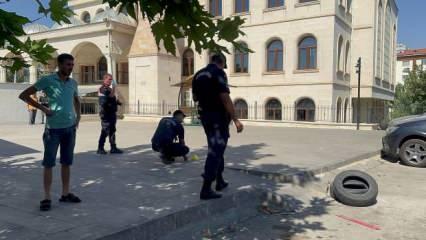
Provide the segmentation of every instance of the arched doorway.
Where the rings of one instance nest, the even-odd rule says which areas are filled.
[[[348,99],[345,99],[344,108],[344,112],[343,116],[344,114],[343,120],[345,123],[348,122],[347,116],[348,112],[348,103],[349,105]]]
[[[84,42],[79,44],[73,49],[71,53],[75,59],[75,65],[73,74],[73,78],[83,85],[92,85],[101,83],[102,81],[103,74],[107,73],[108,69],[108,62],[101,51],[99,47],[93,43],[89,42]]]
[[[282,106],[281,102],[277,99],[271,99],[267,101],[265,108],[265,119],[268,120],[282,120]]]
[[[342,106],[342,102],[341,98],[338,98],[337,104],[336,107],[336,122],[339,123],[341,122],[341,114]]]
[[[242,119],[248,119],[248,106],[246,101],[242,99],[239,99],[234,102],[235,113],[237,117],[237,118]]]
[[[314,122],[315,120],[315,105],[314,101],[308,98],[304,98],[300,100],[299,100],[297,104],[296,105],[296,120],[299,121],[307,121]]]

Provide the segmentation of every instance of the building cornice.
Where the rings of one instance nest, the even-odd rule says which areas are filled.
[[[305,20],[313,19],[318,18],[327,18],[329,17],[338,18],[337,14],[324,14],[320,15],[317,15],[309,17],[295,18],[291,18],[283,20],[274,21],[259,23],[255,24],[251,24],[243,25],[242,28],[246,28],[253,27],[268,25],[275,24],[290,22]],[[350,28],[351,28],[351,25],[344,21],[342,21],[343,24]]]
[[[297,86],[316,85],[334,85],[338,86],[347,87],[349,90],[350,86],[349,85],[333,82],[306,82],[302,83],[292,82],[287,82],[287,83],[267,84],[239,84],[241,85],[235,84],[231,84],[235,87],[240,88],[247,87],[245,88],[258,87],[270,87],[289,86]],[[230,82],[232,82],[232,78],[230,78]]]
[[[93,23],[81,25],[74,26],[65,28],[53,29],[47,31],[26,35],[25,37],[29,36],[35,39],[46,39],[51,40],[66,37],[72,35],[72,36],[81,35],[92,33],[105,32],[111,30],[130,35],[133,35],[136,30],[136,27],[112,21],[107,21],[105,22]],[[76,31],[80,29],[85,31]]]
[[[359,26],[354,26],[353,29],[356,30],[373,29],[372,28],[374,27],[371,25],[357,25]]]
[[[173,59],[171,60],[176,60],[180,61],[180,59],[179,57],[164,53],[148,53],[146,54],[130,54],[129,53],[128,58],[132,58],[147,57],[156,57],[154,56],[161,57],[165,57]]]
[[[87,7],[94,6],[102,4],[102,0],[69,0],[68,5],[73,9],[78,9]]]

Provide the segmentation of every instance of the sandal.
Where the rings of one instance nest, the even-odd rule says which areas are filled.
[[[51,200],[45,199],[46,200],[42,200],[40,203],[40,211],[47,211],[51,210]]]
[[[60,196],[62,197],[58,200],[61,202],[76,203],[80,203],[81,201],[81,199],[74,195],[75,194],[70,193],[69,194],[65,196]]]

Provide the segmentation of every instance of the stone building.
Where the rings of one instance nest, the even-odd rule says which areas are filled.
[[[229,67],[227,71],[233,99],[240,117],[261,120],[316,121],[335,122],[352,122],[356,114],[357,76],[355,66],[358,58],[362,57],[361,96],[361,118],[363,122],[379,122],[386,114],[386,102],[393,100],[395,83],[396,43],[398,9],[395,0],[199,0],[215,18],[239,16],[247,20],[242,29],[247,35],[238,40],[247,45],[254,53],[237,52],[229,45],[232,54],[226,55]],[[149,26],[145,21],[136,22],[124,13],[118,14],[114,9],[110,9],[99,0],[70,0],[69,4],[77,14],[70,25],[55,25],[50,28],[37,24],[26,26],[26,33],[34,39],[45,39],[58,50],[56,54],[71,53],[77,58],[73,78],[79,81],[82,96],[94,92],[104,72],[111,72],[119,83],[120,93],[128,106],[127,111],[165,114],[178,104],[184,108],[192,105],[190,89],[179,90],[178,85],[208,63],[210,53],[206,50],[200,54],[188,47],[185,39],[176,39],[177,51],[176,57],[166,53],[162,47],[157,47]],[[0,73],[0,82],[19,83],[33,83],[42,73],[55,71],[55,64],[53,60],[47,67],[34,63],[31,67],[12,74],[3,69]],[[7,51],[0,49],[0,55],[8,55]]]

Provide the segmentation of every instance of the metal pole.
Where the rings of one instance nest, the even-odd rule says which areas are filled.
[[[360,119],[361,109],[360,94],[361,76],[362,65],[362,61],[360,57],[358,60],[357,66],[358,80],[358,87],[357,104],[357,130],[360,130]]]
[[[137,114],[140,115],[140,101],[138,98],[137,105]]]

